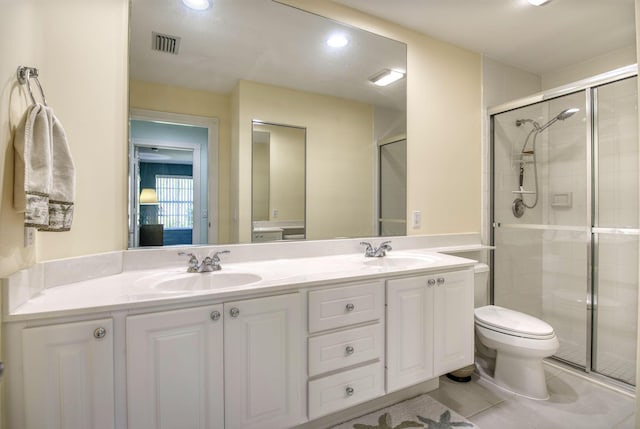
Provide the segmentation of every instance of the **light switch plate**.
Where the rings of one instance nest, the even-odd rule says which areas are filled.
[[[412,213],[412,227],[413,229],[417,229],[421,227],[421,211],[415,210]]]

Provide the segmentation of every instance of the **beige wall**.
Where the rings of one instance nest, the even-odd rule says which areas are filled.
[[[557,70],[541,74],[542,90],[548,89],[560,86],[616,69],[622,67],[636,63],[636,47],[631,45],[585,61]]]
[[[25,0],[18,2],[3,2],[0,23],[2,60],[0,64],[2,95],[0,102],[0,174],[2,180],[2,198],[0,208],[0,276],[32,264],[34,259],[43,260],[122,249],[126,242],[126,201],[123,197],[126,189],[126,156],[127,30],[128,4],[126,0],[113,0],[98,2],[68,0],[52,2],[44,0]],[[13,128],[27,106],[23,87],[16,87],[15,71],[18,65],[36,66],[40,71],[40,79],[49,103],[64,126],[75,163],[77,184],[74,222],[71,232],[55,233],[47,232],[37,233],[34,249],[23,249],[22,215],[15,212],[12,207],[13,153],[11,145]],[[99,51],[99,56],[88,57]]]
[[[407,230],[408,234],[423,234],[480,231],[481,195],[480,179],[481,175],[481,59],[479,54],[434,39],[399,26],[325,0],[280,0],[281,2],[397,40],[407,43],[407,93],[408,99],[407,128],[408,185],[407,206],[407,218],[411,216],[412,209],[422,211],[422,228]]]
[[[82,0],[22,0],[14,2],[1,2],[0,18],[0,132],[0,277],[31,265],[37,261],[123,249],[126,244],[126,178],[127,46],[128,2],[124,0],[89,2]],[[15,126],[29,102],[25,95],[25,88],[17,84],[15,72],[19,65],[33,66],[40,70],[40,79],[49,103],[65,128],[76,167],[77,183],[74,223],[71,232],[55,233],[47,232],[37,233],[34,247],[23,248],[23,215],[15,212],[12,206],[13,190],[13,158],[12,139]]]
[[[636,345],[637,350],[636,353],[636,387],[640,386],[640,359],[637,358],[640,357],[640,294],[638,294],[638,309],[639,313],[637,329],[637,335],[638,337]],[[635,12],[636,34],[636,57],[640,59],[640,0],[635,0]],[[636,429],[640,429],[640,395],[636,394],[636,402],[635,425]],[[640,94],[640,79],[637,80],[639,86],[638,90],[638,94]],[[639,272],[640,270],[640,260],[638,266]],[[640,127],[640,116],[638,123]],[[640,218],[640,211],[638,215]],[[640,272],[638,277],[640,279]],[[639,143],[639,149],[640,147],[640,141]]]
[[[231,101],[229,95],[177,87],[167,85],[131,80],[130,85],[130,108],[136,108],[182,114],[218,118],[218,162],[217,169],[209,168],[209,186],[210,190],[213,185],[214,174],[218,174],[218,213],[216,217],[218,225],[218,243],[231,243],[231,216],[229,200],[229,189],[231,138]],[[209,155],[211,167],[214,154],[210,150]],[[209,201],[209,213],[213,213],[212,208],[213,201]]]
[[[297,126],[306,128],[307,156],[306,174],[307,186],[306,211],[306,233],[308,239],[319,239],[346,236],[367,236],[373,234],[373,159],[374,155],[373,130],[373,107],[363,103],[247,81],[240,81],[238,85],[239,133],[238,145],[239,221],[239,242],[250,242],[251,224],[251,175],[246,172],[251,172],[251,125],[254,118],[265,122]]]

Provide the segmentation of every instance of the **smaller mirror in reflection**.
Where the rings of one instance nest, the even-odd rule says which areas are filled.
[[[253,120],[252,129],[252,242],[288,240],[305,240],[305,190],[306,150],[306,129],[301,127],[265,123]]]

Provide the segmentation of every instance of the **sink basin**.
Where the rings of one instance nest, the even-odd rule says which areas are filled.
[[[363,258],[363,263],[370,266],[375,266],[393,268],[412,268],[431,264],[437,261],[436,257],[428,255],[418,255],[396,254],[398,255],[388,254],[383,257],[377,257]]]
[[[209,272],[211,273],[185,273],[173,275],[169,277],[159,281],[153,285],[153,288],[160,291],[202,291],[241,286],[258,282],[262,279],[259,275],[248,273]]]

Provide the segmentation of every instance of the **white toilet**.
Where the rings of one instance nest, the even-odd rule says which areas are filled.
[[[551,326],[544,321],[523,313],[492,305],[484,305],[475,309],[476,361],[478,371],[483,375],[491,378],[495,384],[511,392],[533,399],[544,400],[549,398],[543,367],[543,359],[552,356],[558,350],[559,342]],[[477,264],[475,278],[476,297],[483,294],[487,287],[488,269],[485,264]]]

